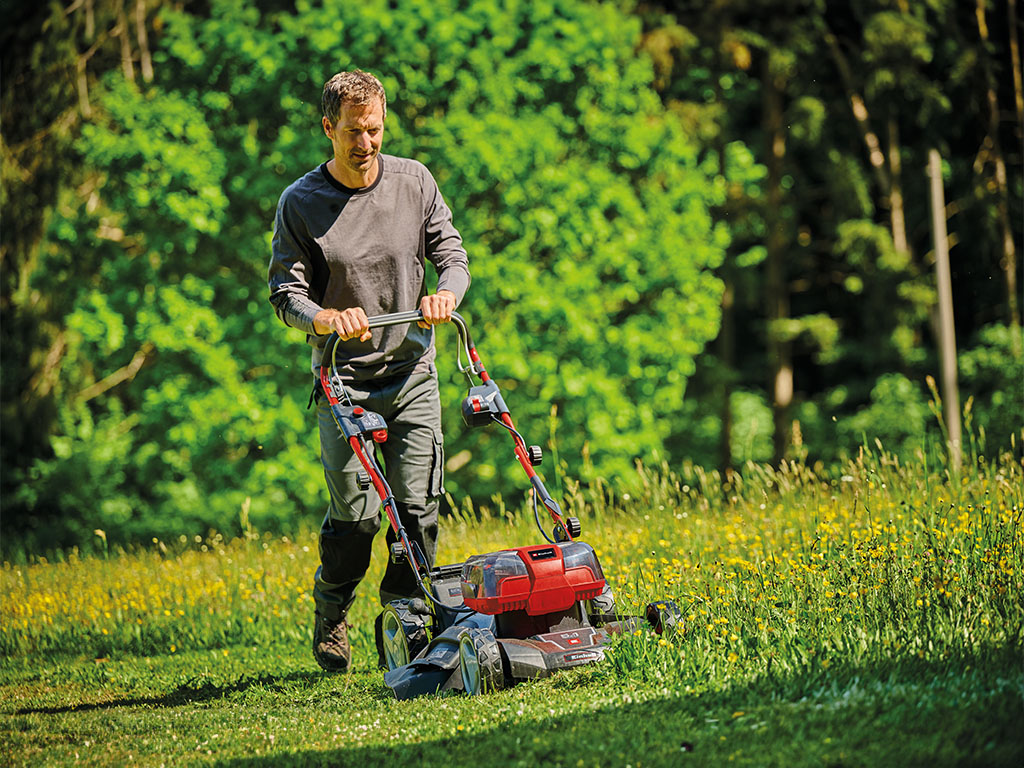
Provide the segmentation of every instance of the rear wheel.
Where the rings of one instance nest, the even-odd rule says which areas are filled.
[[[505,681],[500,648],[492,632],[486,629],[470,628],[459,634],[459,651],[460,671],[465,692],[470,695],[479,695],[485,692],[505,688]]]
[[[598,596],[587,602],[586,607],[586,612],[591,622],[600,625],[617,619],[614,594],[610,586],[606,583],[602,591]]]
[[[660,600],[650,603],[646,606],[645,617],[657,634],[669,634],[682,629],[682,614],[677,604],[670,600]]]
[[[384,664],[389,671],[410,663],[428,643],[426,628],[423,617],[409,610],[408,600],[399,600],[388,603],[381,617],[381,654]]]

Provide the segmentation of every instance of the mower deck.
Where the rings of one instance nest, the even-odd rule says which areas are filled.
[[[541,552],[548,561],[550,547],[540,546],[476,556],[463,563],[434,569],[428,583],[433,600],[400,600],[389,603],[382,615],[382,655],[388,668],[383,680],[398,700],[447,691],[464,691],[472,695],[504,688],[525,680],[548,677],[556,672],[604,660],[607,645],[613,635],[634,631],[644,623],[639,617],[615,617],[612,596],[600,577],[601,593],[591,600],[570,600],[561,592],[562,602],[553,601],[551,589],[542,596],[556,609],[544,614],[530,614],[525,606],[503,611],[495,605],[505,596],[500,584],[479,585],[479,567],[492,568],[514,554],[531,563],[531,553]],[[671,603],[659,603],[647,617],[656,632],[675,623],[679,610]],[[588,546],[580,543],[558,545],[578,556],[590,553],[590,564],[600,576],[600,567]],[[483,586],[491,591],[478,599],[462,597]],[[536,593],[536,577],[521,591],[528,596]],[[513,587],[510,603],[527,604]],[[583,585],[581,593],[589,595],[594,592],[592,580]],[[475,611],[473,603],[485,605],[498,613]],[[548,571],[548,586],[558,573]],[[432,639],[427,642],[428,625]]]

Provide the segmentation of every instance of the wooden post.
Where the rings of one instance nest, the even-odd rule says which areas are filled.
[[[928,171],[930,176],[932,216],[938,299],[939,331],[941,374],[941,390],[948,433],[950,462],[954,471],[960,467],[962,441],[957,372],[956,350],[949,254],[944,195],[940,154],[936,149],[930,149]]]

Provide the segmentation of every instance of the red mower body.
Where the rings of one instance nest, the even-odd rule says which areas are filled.
[[[606,585],[603,572],[592,547],[583,542],[573,541],[547,545],[521,547],[468,558],[462,567],[461,585],[463,600],[468,607],[480,613],[493,615],[522,610],[532,617],[568,610],[576,603],[596,598]]]

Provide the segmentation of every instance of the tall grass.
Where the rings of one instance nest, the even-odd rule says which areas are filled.
[[[691,467],[681,476],[640,471],[632,500],[659,511],[621,532],[637,549],[645,541],[650,547],[640,562],[622,558],[610,561],[623,598],[634,607],[664,594],[676,597],[684,611],[683,636],[672,641],[645,633],[627,639],[611,654],[616,673],[660,680],[717,684],[731,676],[789,672],[797,669],[919,660],[937,661],[998,648],[1024,651],[1024,571],[1024,537],[1020,523],[1024,505],[1024,473],[1009,453],[993,464],[980,459],[956,473],[930,473],[917,465],[901,465],[893,456],[864,449],[857,458],[831,473],[792,463],[778,468],[750,465],[729,479]]]
[[[1009,454],[991,462],[978,458],[957,474],[901,463],[887,453],[865,449],[855,459],[831,471],[794,462],[775,468],[751,464],[729,476],[694,468],[639,467],[630,484],[582,486],[565,481],[564,507],[583,521],[583,539],[595,546],[622,613],[636,613],[652,598],[674,598],[685,618],[675,637],[658,637],[644,631],[620,641],[612,651],[609,674],[692,686],[756,672],[895,659],[940,659],[993,647],[1021,647],[1024,636],[1024,539],[1021,527],[1024,493],[1024,471]],[[309,587],[318,552],[313,532],[291,537],[249,535],[226,542],[221,536],[153,543],[152,547],[100,557],[65,553],[60,562],[5,563],[1,574],[0,647],[8,666],[33,655],[157,655],[193,650],[309,641],[312,609]],[[539,541],[529,506],[508,507],[497,498],[486,509],[454,504],[454,514],[443,523],[439,562],[459,562],[470,554]],[[385,562],[382,536],[352,616],[357,660],[370,664],[375,595]]]

